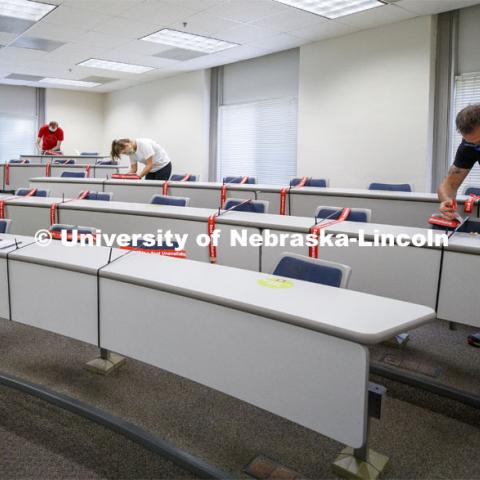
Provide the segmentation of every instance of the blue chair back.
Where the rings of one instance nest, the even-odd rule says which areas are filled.
[[[110,165],[118,165],[118,163],[116,161],[112,160],[97,160],[96,165],[102,166],[103,165],[107,166]]]
[[[98,154],[98,152],[81,152],[80,156],[97,156]]]
[[[273,273],[275,275],[334,287],[343,288],[347,287],[351,269],[344,265],[311,258],[293,254],[284,254],[277,265]]]
[[[43,197],[45,198],[49,196],[49,191],[47,190],[37,190],[33,196],[36,197]],[[32,189],[21,188],[23,189],[18,189],[15,194],[17,196],[26,196],[31,190]]]
[[[412,192],[412,186],[409,184],[395,184],[375,183],[371,183],[369,186],[368,190],[387,191],[410,192]]]
[[[464,194],[467,195],[480,195],[480,188],[474,187],[470,187],[466,189]]]
[[[328,183],[326,179],[319,179],[309,178],[306,182],[305,186],[310,187],[315,187],[326,188]],[[290,186],[294,187],[300,184],[302,178],[295,178],[290,181]]]
[[[176,197],[160,195],[154,195],[151,201],[151,204],[160,205],[175,206],[186,207],[189,202],[189,198],[181,197]]]
[[[72,165],[76,163],[74,159],[67,159],[63,160],[57,159],[58,160],[53,160],[53,165]]]
[[[183,175],[175,174],[171,176],[170,181],[182,181],[186,176],[186,174]],[[190,182],[195,182],[199,181],[196,179],[199,178],[195,175],[190,175],[190,177],[185,181]]]
[[[268,202],[251,200],[247,204],[245,199],[229,199],[225,202],[224,209],[225,210],[233,209],[235,211],[257,213],[265,213],[268,209]]]
[[[223,182],[227,184],[234,184],[239,183],[243,180],[244,176],[228,176],[223,178]],[[256,178],[254,177],[248,177],[246,183],[247,184],[256,184]]]
[[[12,164],[28,164],[31,162],[28,160],[16,159],[12,159],[7,163]]]
[[[10,226],[11,220],[7,219],[1,219],[0,222],[0,234],[4,234],[8,233]]]
[[[102,192],[89,192],[85,200],[102,201],[111,201],[113,195],[112,193]]]
[[[79,226],[63,224],[55,224],[51,226],[50,230],[53,232],[60,232],[65,231],[72,234],[73,230],[77,230],[78,234],[92,234],[97,232],[96,228],[92,227]]]
[[[66,172],[62,172],[61,177],[64,178],[86,178],[86,172],[76,172],[64,171]]]
[[[366,209],[351,209],[350,213],[347,218],[346,221],[356,222],[369,223],[371,216],[371,211]],[[327,218],[330,220],[337,220],[339,217],[343,209],[334,207],[330,208],[326,207],[320,207],[316,213],[316,219],[320,218],[323,219]]]

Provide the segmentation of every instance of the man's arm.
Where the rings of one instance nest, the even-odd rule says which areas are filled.
[[[470,171],[469,169],[458,168],[454,164],[450,169],[447,175],[438,188],[437,193],[441,203],[440,210],[445,218],[451,220],[455,218],[456,211],[453,202],[456,197],[459,188]]]
[[[38,137],[36,143],[37,148],[41,151],[42,149],[42,137]]]
[[[56,151],[60,151],[61,149],[62,141],[58,140],[60,141],[57,141],[57,144],[53,150]]]
[[[142,178],[146,176],[152,170],[153,166],[153,156],[152,156],[145,160],[145,166],[141,173],[139,174],[140,178]]]

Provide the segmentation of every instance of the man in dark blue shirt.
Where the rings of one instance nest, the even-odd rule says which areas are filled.
[[[459,188],[476,162],[480,162],[480,104],[475,104],[465,108],[458,115],[456,121],[457,128],[464,139],[458,149],[455,160],[447,175],[438,188],[438,195],[441,203],[440,210],[444,217],[451,220],[455,218],[454,199],[455,199]]]
[[[467,107],[460,112],[457,117],[456,122],[457,129],[463,138],[462,142],[457,151],[455,160],[446,177],[440,185],[438,189],[438,195],[441,203],[440,210],[445,218],[454,220],[456,212],[454,200],[455,199],[459,188],[477,161],[480,163],[480,104],[475,104]],[[480,332],[469,336],[468,341],[472,346],[480,347]]]

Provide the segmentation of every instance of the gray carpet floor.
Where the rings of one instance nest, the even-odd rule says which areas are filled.
[[[18,376],[79,399],[130,421],[204,460],[238,477],[248,478],[242,469],[257,455],[265,455],[311,479],[335,478],[330,466],[343,446],[316,433],[225,395],[169,373],[132,360],[110,377],[96,376],[84,370],[83,365],[98,354],[95,348],[63,337],[1,320],[0,325],[0,371]],[[136,479],[149,478],[188,478],[188,474],[126,440],[99,427],[26,396],[1,388],[0,393],[0,477],[9,479],[34,478],[75,478],[79,479],[114,478]],[[449,405],[440,398],[438,411],[430,411],[427,398],[422,406],[413,404],[408,397],[408,388],[400,386],[398,390],[406,398],[397,398],[391,395],[386,398],[382,421],[372,421],[371,447],[391,458],[383,478],[402,479],[480,479],[480,412],[469,409],[454,416],[448,415]],[[14,450],[17,459],[6,458],[4,453]],[[65,440],[55,443],[54,436]]]

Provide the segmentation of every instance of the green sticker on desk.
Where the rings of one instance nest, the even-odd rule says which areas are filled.
[[[264,287],[275,289],[282,289],[291,288],[295,285],[294,284],[293,282],[285,279],[280,278],[276,278],[270,277],[272,278],[265,278],[258,280],[258,284]]]

